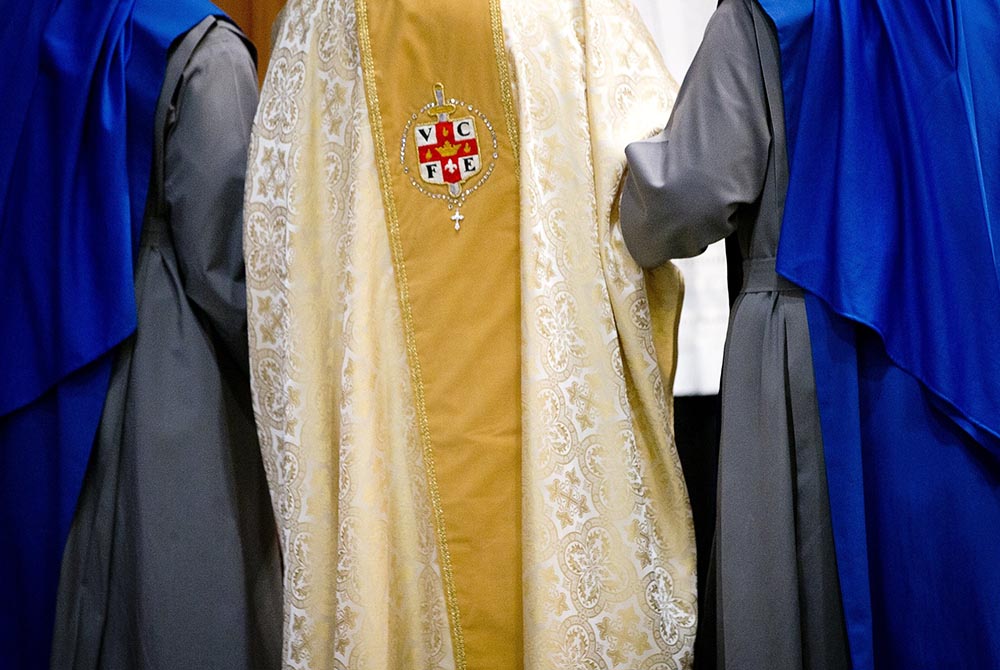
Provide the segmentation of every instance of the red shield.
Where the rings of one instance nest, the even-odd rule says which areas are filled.
[[[415,140],[419,158],[421,179],[427,183],[439,185],[459,184],[481,171],[481,166],[475,120],[471,117],[441,121],[433,124],[419,125],[415,126]]]

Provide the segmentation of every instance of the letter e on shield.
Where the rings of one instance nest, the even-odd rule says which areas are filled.
[[[420,166],[419,172],[422,180],[428,184],[443,185],[460,184],[479,172],[481,167],[475,120],[472,116],[463,118],[440,120],[436,123],[416,125],[414,133]]]

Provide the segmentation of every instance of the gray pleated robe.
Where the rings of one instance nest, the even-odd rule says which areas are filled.
[[[836,670],[849,667],[831,527],[820,428],[805,307],[801,292],[775,274],[774,266],[788,178],[777,36],[773,24],[753,0],[724,0],[710,22],[703,43],[685,79],[667,129],[657,137],[628,146],[630,172],[621,203],[622,228],[627,246],[640,265],[653,268],[671,258],[695,256],[711,243],[737,232],[744,259],[744,285],[731,315],[722,382],[722,427],[714,572],[718,667],[734,670]]]
[[[51,668],[93,670],[270,669],[280,666],[280,562],[277,540],[251,409],[241,234],[243,186],[250,129],[257,101],[256,74],[251,54],[241,35],[228,24],[208,18],[172,51],[158,113],[165,126],[162,163],[154,167],[136,274],[138,329],[118,356],[80,502],[63,559]]]

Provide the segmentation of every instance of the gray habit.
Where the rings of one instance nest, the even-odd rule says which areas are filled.
[[[139,326],[118,357],[80,501],[63,559],[52,658],[53,669],[268,669],[280,666],[280,562],[276,534],[251,410],[241,237],[242,199],[247,150],[257,98],[255,65],[243,37],[231,25],[209,18],[190,32],[172,51],[159,104],[157,150],[135,278]]]
[[[628,146],[629,175],[621,203],[622,230],[629,250],[641,265],[653,268],[669,259],[697,255],[709,244],[736,232],[744,258],[744,285],[732,311],[723,372],[719,496],[714,568],[718,667],[734,670],[836,670],[849,667],[833,542],[808,327],[802,293],[777,275],[774,268],[788,178],[777,34],[772,23],[753,0],[724,0],[711,20],[702,45],[686,77],[667,128],[660,136]]]

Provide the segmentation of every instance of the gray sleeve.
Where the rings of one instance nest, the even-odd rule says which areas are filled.
[[[165,196],[170,210],[170,227],[185,295],[211,326],[235,361],[248,371],[248,353],[244,263],[242,253],[242,209],[246,166],[251,126],[257,102],[257,79],[252,58],[246,46],[234,32],[217,25],[205,37],[191,56],[179,86],[165,148]]]
[[[685,79],[666,129],[655,138],[630,144],[626,150],[629,170],[621,201],[621,227],[627,247],[639,265],[655,268],[670,259],[697,256],[710,244],[731,234],[736,228],[739,209],[758,200],[765,181],[771,133],[769,128],[766,96],[749,0],[725,0],[710,20],[703,41]]]

